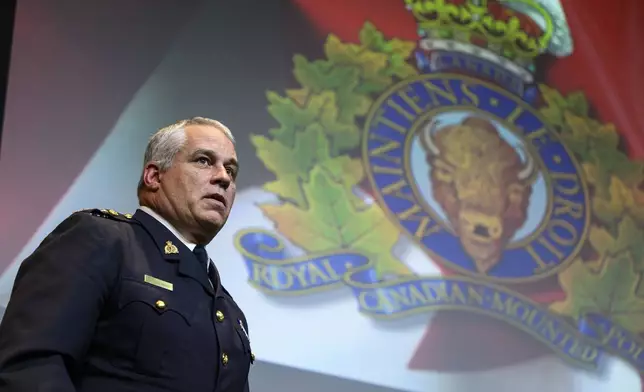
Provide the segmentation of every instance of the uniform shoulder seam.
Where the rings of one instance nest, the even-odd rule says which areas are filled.
[[[75,213],[83,213],[102,218],[117,221],[132,223],[132,214],[126,213],[120,213],[112,209],[106,209],[92,208],[90,209],[84,209],[76,211]]]

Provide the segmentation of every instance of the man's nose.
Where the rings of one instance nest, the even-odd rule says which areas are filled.
[[[229,187],[232,180],[231,174],[229,173],[225,167],[221,166],[213,166],[213,173],[211,179],[211,183],[221,186],[224,190]]]

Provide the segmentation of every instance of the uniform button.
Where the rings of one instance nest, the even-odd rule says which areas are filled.
[[[224,319],[224,313],[219,310],[217,310],[216,313],[216,319],[218,322],[222,322]]]
[[[222,353],[222,363],[225,367],[228,363],[229,359],[227,354],[226,353]]]
[[[157,300],[155,304],[155,306],[159,309],[165,309],[166,307],[166,303],[162,300]]]

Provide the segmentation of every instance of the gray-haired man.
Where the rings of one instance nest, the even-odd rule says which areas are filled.
[[[238,166],[233,137],[228,128],[214,120],[197,117],[179,122],[159,131],[151,138],[145,154],[143,171],[138,188],[140,207],[133,216],[110,210],[88,210],[75,213],[61,223],[21,265],[0,330],[0,392],[62,392],[81,391],[104,392],[136,391],[235,392],[249,391],[248,372],[253,359],[245,316],[221,283],[215,264],[210,260],[204,247],[215,237],[227,220],[235,197]]]

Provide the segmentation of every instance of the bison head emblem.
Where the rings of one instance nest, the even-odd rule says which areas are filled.
[[[433,196],[445,212],[451,225],[459,237],[464,250],[472,257],[479,272],[484,273],[498,263],[504,248],[515,233],[525,222],[536,169],[533,159],[525,150],[525,163],[513,147],[501,137],[495,126],[489,121],[481,118],[469,117],[458,125],[441,126],[437,120],[432,121],[422,129],[420,138],[432,169],[430,178],[433,189]]]

